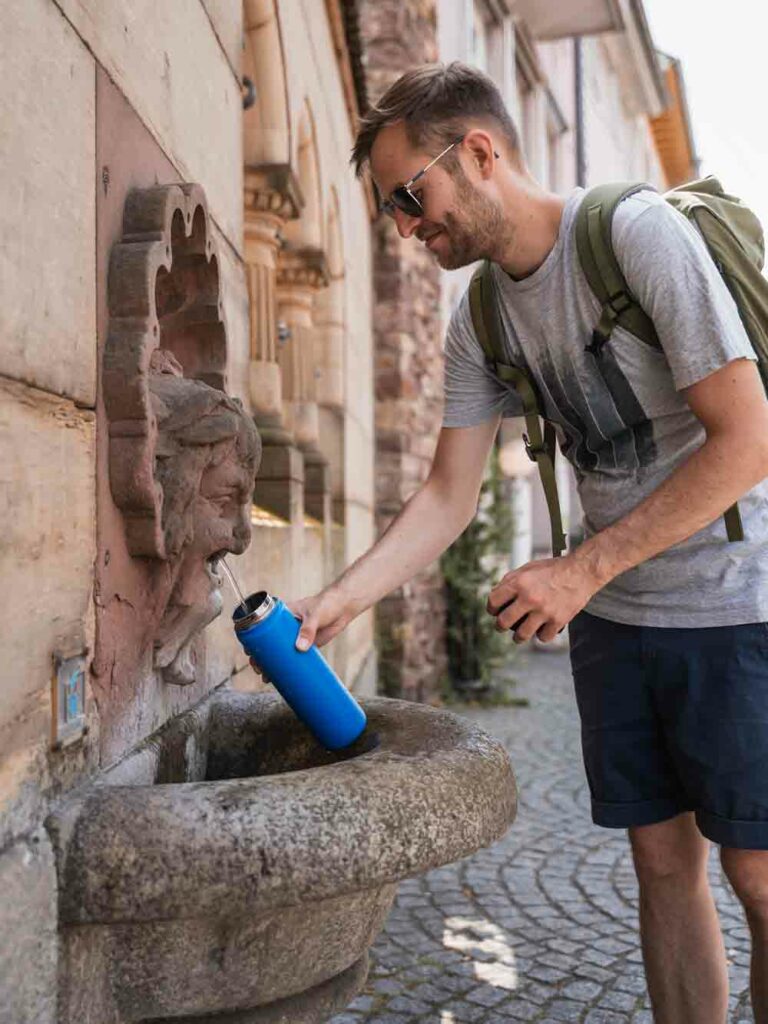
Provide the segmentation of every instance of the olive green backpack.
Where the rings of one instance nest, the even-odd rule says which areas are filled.
[[[763,384],[768,392],[768,281],[761,273],[764,261],[763,230],[755,214],[738,199],[725,193],[716,177],[709,177],[680,186],[664,195],[665,200],[698,227],[716,265],[733,296],[756,355]],[[601,314],[586,348],[598,361],[616,326],[622,327],[652,347],[662,348],[652,322],[630,292],[612,248],[612,218],[619,203],[633,193],[651,187],[644,183],[616,183],[598,186],[586,191],[578,210],[575,229],[579,261],[591,289],[601,305]],[[470,308],[476,336],[484,351],[489,368],[506,387],[515,390],[522,403],[527,430],[523,437],[527,456],[537,463],[550,516],[553,554],[558,557],[566,547],[555,476],[556,436],[553,424],[546,419],[542,399],[529,372],[510,364],[503,338],[490,262],[486,260],[474,273],[469,289]],[[729,541],[742,541],[744,532],[736,503],[723,514]]]

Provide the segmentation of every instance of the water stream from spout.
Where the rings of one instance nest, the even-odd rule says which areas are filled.
[[[247,609],[246,599],[244,597],[235,577],[226,562],[224,557],[218,558],[218,564],[223,571],[226,578],[233,589],[239,601],[238,607],[242,606],[247,613]]]

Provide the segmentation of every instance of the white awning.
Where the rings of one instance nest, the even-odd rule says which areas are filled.
[[[513,12],[524,19],[533,36],[540,40],[553,40],[568,36],[597,34],[612,31],[620,31],[625,27],[617,0],[513,0]]]

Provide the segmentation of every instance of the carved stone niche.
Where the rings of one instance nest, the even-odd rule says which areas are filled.
[[[109,475],[112,497],[123,518],[128,554],[144,563],[143,635],[134,639],[133,649],[153,650],[153,666],[166,682],[185,686],[197,679],[192,640],[221,611],[220,580],[214,569],[217,555],[243,552],[250,541],[249,510],[262,448],[258,432],[239,402],[225,394],[226,332],[219,296],[218,265],[203,190],[195,184],[181,184],[131,191],[125,202],[122,239],[112,249],[108,288],[109,328],[102,364],[103,398],[109,426]],[[111,638],[122,676],[131,672],[130,653],[120,656],[120,636]],[[112,630],[120,634],[121,622],[115,619]]]

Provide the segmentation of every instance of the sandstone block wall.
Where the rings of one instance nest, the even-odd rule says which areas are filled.
[[[242,199],[241,93],[239,80],[240,4],[214,0],[148,5],[127,0],[8,0],[0,40],[0,65],[6,85],[0,100],[4,139],[0,154],[2,256],[0,260],[0,562],[0,693],[0,876],[7,899],[0,900],[0,1024],[51,1024],[55,1021],[57,940],[55,872],[42,823],[53,800],[102,766],[100,724],[110,692],[86,688],[87,735],[68,748],[52,749],[52,680],[54,656],[66,649],[84,653],[88,669],[95,645],[97,522],[96,505],[98,325],[99,282],[107,276],[97,243],[97,202],[121,176],[99,165],[99,79],[118,91],[162,158],[161,178],[199,180],[207,193],[222,259],[224,303],[233,346],[248,349],[248,312],[242,260]],[[222,630],[208,640],[204,689],[222,682],[232,670],[232,638]],[[135,740],[148,720],[153,727],[177,709],[172,700],[154,702],[145,718],[138,694],[134,703],[135,729],[126,728],[126,745]],[[123,171],[134,155],[123,150],[118,158]]]

